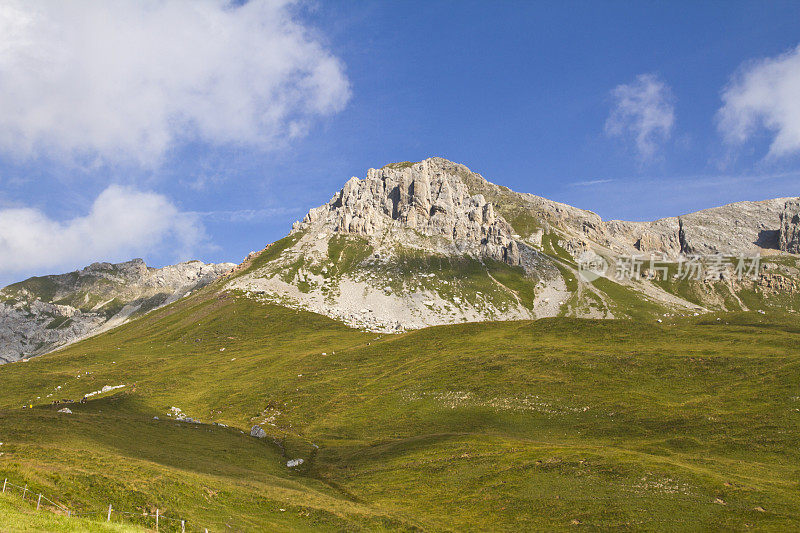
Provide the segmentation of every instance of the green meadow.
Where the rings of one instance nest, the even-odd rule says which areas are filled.
[[[800,323],[794,313],[723,313],[656,321],[563,319],[445,325],[391,336],[360,332],[321,316],[257,302],[214,285],[106,333],[30,361],[0,366],[0,476],[44,493],[77,512],[98,512],[109,507],[130,512],[121,526],[42,513],[13,495],[0,499],[0,530],[97,531],[155,527],[147,512],[185,520],[188,531],[338,531],[767,530],[800,530]],[[55,400],[72,399],[71,414],[59,413]],[[84,394],[118,384],[122,387],[77,402]],[[248,435],[255,423],[268,433],[264,440]],[[180,530],[179,522],[164,520],[159,530]],[[174,420],[179,412],[200,423]],[[286,466],[291,459],[304,459],[298,467]]]

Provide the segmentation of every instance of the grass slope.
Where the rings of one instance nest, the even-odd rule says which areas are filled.
[[[66,516],[54,514],[50,510],[43,508],[37,512],[35,506],[25,502],[20,498],[12,495],[0,494],[0,530],[4,531],[25,532],[40,532],[44,533],[56,531],[71,532],[121,532],[125,533],[142,531],[142,528],[129,524],[124,524],[113,522],[104,522],[82,518],[67,518]]]
[[[159,509],[198,528],[246,530],[551,530],[564,528],[674,530],[697,529],[800,529],[800,327],[795,315],[745,313],[704,316],[667,323],[558,319],[435,327],[391,337],[355,331],[320,316],[257,303],[234,294],[217,294],[210,288],[105,334],[28,362],[0,367],[0,475],[27,482],[36,490],[60,495],[75,508]],[[56,397],[76,399],[103,385],[127,386],[72,407],[74,415],[60,414],[46,403]],[[206,424],[177,423],[165,416],[173,405]],[[240,433],[262,423],[270,438],[260,441]],[[291,458],[304,458],[303,466],[290,470],[284,463]]]

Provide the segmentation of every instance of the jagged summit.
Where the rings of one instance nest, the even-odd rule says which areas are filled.
[[[430,158],[417,163],[405,163],[391,164],[379,169],[370,169],[365,179],[351,178],[327,204],[311,210],[302,221],[294,227],[294,231],[313,228],[330,230],[339,233],[382,238],[387,232],[410,246],[424,247],[432,244],[443,251],[449,248],[456,253],[468,253],[498,260],[514,265],[522,264],[512,225],[495,213],[494,205],[481,194],[472,194],[464,178],[486,181],[463,165],[454,163],[442,158]],[[410,230],[401,237],[400,230]]]
[[[597,214],[531,194],[519,193],[491,182],[465,166],[437,156],[414,163],[402,162],[367,171],[365,178],[350,178],[328,203],[310,210],[285,238],[250,256],[225,278],[222,286],[284,305],[324,314],[360,328],[389,332],[457,322],[571,316],[599,318],[656,316],[719,309],[745,309],[769,305],[800,308],[800,263],[794,255],[800,253],[800,197],[733,204],[651,222],[604,221]],[[118,264],[98,263],[68,274],[33,278],[0,290],[0,361],[47,352],[55,347],[111,327],[155,307],[165,305],[228,272],[234,264],[206,265],[197,261],[156,269],[137,259]],[[731,263],[718,278],[689,281],[677,277],[678,262],[693,254],[754,255],[773,257],[755,279],[738,280],[731,276]],[[670,277],[656,281],[643,270],[638,278],[613,279],[613,274],[627,257],[658,255]],[[600,258],[608,264],[608,274],[590,284],[581,279],[578,260],[586,254]]]

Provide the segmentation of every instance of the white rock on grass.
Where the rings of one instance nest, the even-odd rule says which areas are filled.
[[[291,468],[296,467],[304,463],[304,459],[300,458],[296,459],[294,459],[287,461],[287,467]]]
[[[106,385],[100,390],[91,392],[84,395],[85,398],[91,397],[99,394],[103,394],[111,391],[125,387],[124,383],[123,385],[112,386]]]
[[[253,437],[261,439],[268,437],[266,432],[262,427],[258,425],[254,425],[251,429],[250,435]]]

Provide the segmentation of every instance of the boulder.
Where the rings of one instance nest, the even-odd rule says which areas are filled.
[[[58,411],[59,413],[72,414],[72,412],[68,407],[67,409],[66,407],[59,410]]]
[[[254,425],[251,429],[250,435],[253,437],[261,439],[268,437],[266,432],[262,427],[258,425]]]

